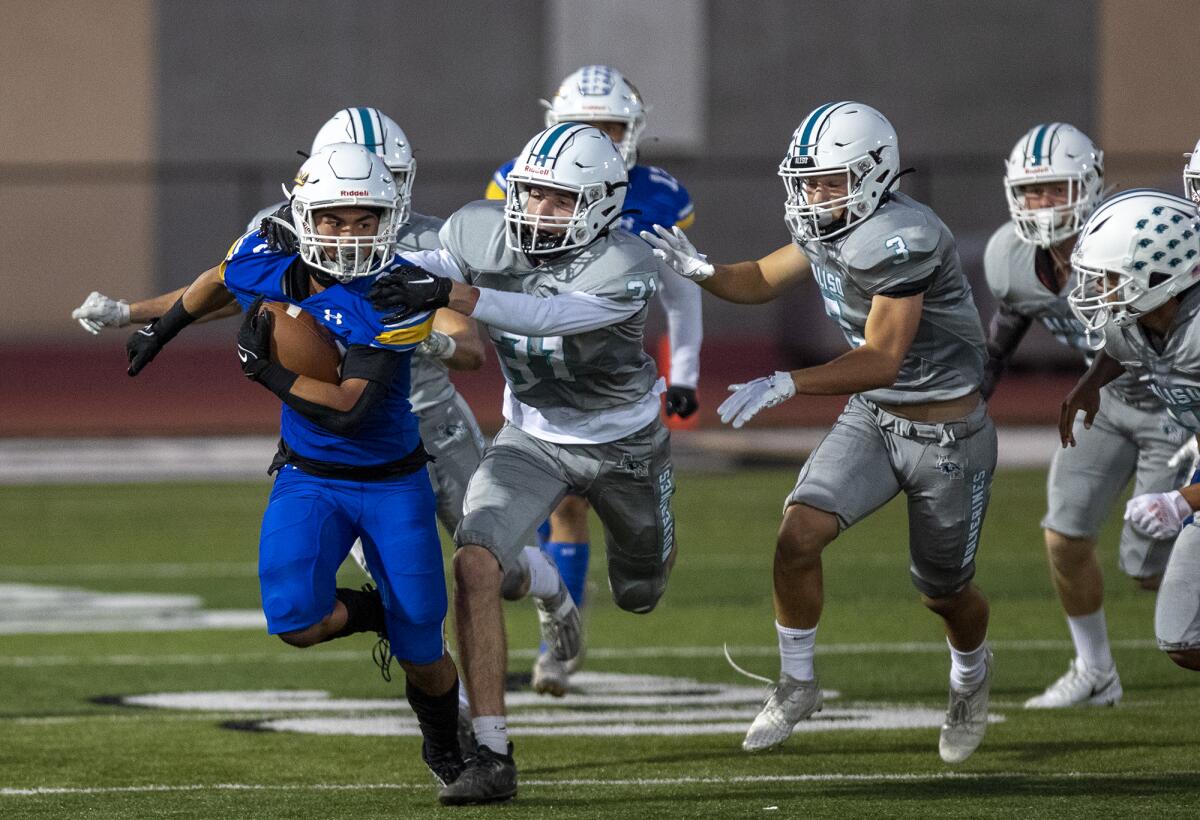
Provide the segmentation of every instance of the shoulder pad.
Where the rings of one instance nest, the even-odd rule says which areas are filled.
[[[992,234],[987,243],[983,257],[984,271],[990,290],[997,299],[1004,300],[1012,289],[1012,256],[1017,244],[1021,242],[1015,231],[1011,222],[1007,222]]]
[[[416,213],[412,213],[408,222],[401,228],[397,238],[397,245],[401,252],[436,249],[441,247],[439,240],[439,232],[445,220],[439,218]]]
[[[851,231],[841,247],[841,254],[849,270],[873,276],[884,276],[897,282],[909,280],[908,276],[896,276],[903,270],[918,271],[922,279],[930,273],[927,263],[936,258],[945,228],[930,209],[893,198],[860,225]]]
[[[646,301],[657,292],[663,264],[654,255],[649,245],[626,231],[616,230],[563,263],[557,274],[572,282],[572,290],[612,299]]]
[[[439,234],[440,245],[452,255],[465,275],[471,270],[490,270],[496,260],[488,258],[506,247],[504,212],[504,203],[490,200],[477,200],[464,206],[450,215],[442,225]]]

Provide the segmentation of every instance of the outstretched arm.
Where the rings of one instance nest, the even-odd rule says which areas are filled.
[[[655,255],[665,262],[680,275],[693,280],[718,297],[735,303],[756,304],[770,301],[810,272],[811,266],[808,259],[796,245],[790,244],[758,260],[725,265],[710,264],[679,228],[668,230],[656,224],[654,233],[643,231],[640,236],[655,248]]]

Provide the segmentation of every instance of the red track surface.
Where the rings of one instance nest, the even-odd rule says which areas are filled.
[[[135,380],[125,375],[124,351],[116,338],[91,346],[19,348],[10,344],[0,351],[0,436],[121,436],[270,433],[277,428],[279,403],[272,395],[243,378],[228,345],[188,345],[182,340],[172,345]],[[770,343],[712,340],[704,348],[699,427],[715,427],[718,423],[715,409],[726,394],[726,386],[785,366]],[[1075,375],[1014,375],[1003,382],[991,402],[992,416],[1002,424],[1055,424],[1060,400],[1074,383]],[[482,371],[455,374],[455,383],[474,409],[485,431],[499,428],[503,381],[493,355]],[[752,423],[756,426],[822,426],[833,422],[844,403],[844,397],[800,397],[773,409]]]

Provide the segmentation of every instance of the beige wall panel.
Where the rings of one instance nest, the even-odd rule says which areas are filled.
[[[107,3],[90,0],[43,0],[35,3],[5,2],[0,35],[0,106],[0,145],[4,145],[3,163],[72,161],[102,162],[141,161],[152,158],[154,147],[155,52],[154,0],[113,0]]]
[[[1162,153],[1166,162],[1182,167],[1181,153],[1190,150],[1200,136],[1200,62],[1195,59],[1196,32],[1200,29],[1200,3],[1195,0],[1102,0],[1098,35],[1099,96],[1097,137],[1108,155]]]
[[[142,297],[152,288],[152,225],[150,204],[154,195],[151,181],[137,183],[75,183],[49,187],[14,184],[0,185],[0,220],[19,241],[10,243],[1,278],[5,285],[5,319],[0,325],[0,341],[31,341],[31,337],[55,338],[65,342],[85,342],[88,337],[68,315],[94,289],[115,297]],[[77,216],[65,227],[60,220],[65,213]]]

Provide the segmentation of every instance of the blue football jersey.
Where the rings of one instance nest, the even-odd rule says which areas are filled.
[[[617,222],[618,226],[636,234],[643,230],[650,231],[655,223],[669,227],[677,225],[686,231],[694,220],[694,210],[692,201],[686,188],[667,172],[655,166],[635,165],[629,172],[629,184],[623,208],[626,213]],[[503,199],[507,191],[507,175],[513,168],[516,160],[510,160],[495,171],[485,196],[489,199]]]
[[[366,295],[375,277],[362,277],[347,283],[338,283],[300,300],[288,292],[288,268],[300,263],[297,255],[273,251],[255,232],[249,232],[234,243],[220,268],[225,285],[245,311],[260,294],[270,301],[296,304],[324,327],[344,346],[363,345],[391,350],[404,357],[404,363],[398,367],[385,399],[352,439],[335,435],[283,404],[281,412],[281,435],[290,448],[304,458],[357,466],[375,465],[396,461],[411,453],[419,443],[418,425],[408,402],[411,351],[429,335],[433,320],[432,312],[422,312],[397,323],[385,324],[381,313],[374,309]]]

